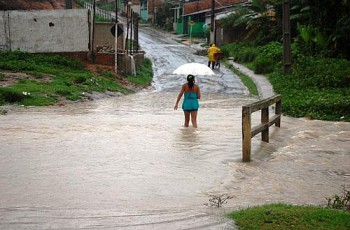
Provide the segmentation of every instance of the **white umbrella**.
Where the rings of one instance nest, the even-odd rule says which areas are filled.
[[[211,68],[204,64],[198,63],[187,63],[180,66],[172,72],[174,73],[172,74],[183,75],[190,75],[188,74],[197,75],[215,75],[215,73]]]

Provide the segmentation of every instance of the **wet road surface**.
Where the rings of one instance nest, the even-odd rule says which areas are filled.
[[[342,184],[349,185],[350,169],[349,145],[350,141],[350,123],[314,121],[282,117],[282,129],[271,127],[270,143],[261,143],[259,136],[253,138],[253,148],[252,163],[241,163],[241,107],[256,100],[245,95],[245,91],[237,77],[222,68],[216,78],[197,77],[203,93],[198,119],[199,129],[183,128],[183,113],[179,110],[174,112],[173,107],[180,85],[185,82],[183,76],[170,75],[175,67],[189,61],[205,63],[207,58],[194,55],[189,47],[174,42],[167,38],[151,39],[145,30],[140,42],[154,63],[155,76],[153,87],[133,95],[109,98],[83,103],[71,104],[64,107],[21,107],[10,110],[8,114],[0,117],[0,229],[234,229],[234,224],[223,215],[230,210],[268,202],[286,202],[294,204],[313,204],[322,205],[326,203],[325,197],[340,193]],[[206,205],[211,195],[227,194],[233,197],[221,209]],[[152,57],[149,51],[154,49],[161,51]],[[258,119],[258,115],[252,116],[255,123]]]

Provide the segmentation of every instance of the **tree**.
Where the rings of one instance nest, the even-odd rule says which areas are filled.
[[[256,44],[264,44],[277,38],[277,34],[278,29],[277,24],[276,12],[273,6],[274,0],[267,0],[263,1],[259,0],[254,0],[249,4],[241,4],[235,9],[234,13],[225,18],[221,20],[222,26],[235,27],[243,27],[247,30],[247,34],[246,39],[250,39],[255,38]]]
[[[172,14],[169,14],[170,11],[171,13],[171,8],[175,7],[174,6],[174,5],[168,2],[165,2],[162,6],[157,9],[156,17],[156,21],[155,24],[163,28],[164,30],[169,31],[173,30],[173,24],[172,26],[173,18]]]
[[[301,39],[305,42],[308,47],[308,50],[312,50],[315,53],[319,53],[328,50],[330,55],[335,56],[341,55],[350,58],[350,0],[309,0],[311,1],[303,0],[292,0],[291,19],[295,25],[300,25],[295,27],[298,31]]]

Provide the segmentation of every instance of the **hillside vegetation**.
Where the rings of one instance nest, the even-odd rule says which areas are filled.
[[[79,61],[58,55],[40,54],[33,54],[17,51],[15,52],[0,52],[0,105],[10,104],[31,105],[41,106],[50,105],[72,101],[92,99],[95,93],[114,95],[131,93],[138,89],[149,85],[153,76],[151,63],[147,58],[140,68],[137,76],[123,78],[110,71],[97,67],[95,72],[90,71],[84,64]]]
[[[244,41],[224,45],[222,49],[227,56],[233,57],[235,61],[246,65],[257,73],[266,75],[272,84],[275,92],[283,95],[282,104],[284,114],[295,117],[307,117],[311,119],[317,119],[335,121],[350,121],[350,8],[350,1],[331,1],[327,0],[313,1],[306,1],[296,0],[290,1],[290,17],[292,44],[292,70],[288,73],[283,73],[282,18],[282,1],[274,0],[261,1],[253,0],[250,5],[237,8],[236,13],[224,18],[220,21],[226,29],[234,28],[238,30],[244,28],[246,36]]]
[[[286,74],[283,73],[282,52],[282,44],[278,42],[272,42],[266,45],[256,46],[249,43],[234,43],[221,47],[227,56],[233,57],[238,62],[243,63],[255,71],[255,73],[264,74],[269,78],[275,92],[282,95],[283,113],[293,117],[306,117],[312,119],[317,119],[335,121],[350,121],[350,61],[340,58],[336,58],[313,56],[307,56],[295,51],[293,56],[294,60],[292,73]]]

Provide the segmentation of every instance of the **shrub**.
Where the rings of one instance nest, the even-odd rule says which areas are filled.
[[[274,70],[274,66],[275,62],[271,59],[266,58],[263,56],[259,55],[253,62],[254,73],[259,74],[264,74],[272,72]]]
[[[270,42],[270,43],[264,46],[262,46],[258,47],[258,54],[253,63],[254,72],[260,74],[264,74],[273,72],[276,68],[281,68],[282,66],[283,53],[282,44],[278,42]]]
[[[233,57],[233,59],[237,62],[241,63],[245,63],[253,61],[258,54],[258,49],[249,45],[249,43],[245,43],[241,42],[242,43],[233,43],[226,45],[222,46],[221,49],[224,53],[226,57],[227,56]]]
[[[350,62],[344,59],[326,58],[303,56],[298,56],[297,60],[294,66],[293,75],[297,80],[302,82],[307,87],[329,88],[341,88],[350,86]]]

